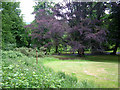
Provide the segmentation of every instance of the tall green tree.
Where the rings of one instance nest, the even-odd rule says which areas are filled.
[[[44,1],[40,2],[36,2],[36,5],[32,7],[34,7],[34,10],[35,12],[39,10],[40,9],[44,9],[48,11],[49,13],[50,11],[50,9],[54,7],[53,6],[56,4],[53,2]]]
[[[25,29],[23,28],[24,24],[22,16],[20,16],[21,10],[19,8],[19,4],[21,3],[17,2],[2,2],[2,47],[3,49],[7,49],[7,48],[11,46],[9,45],[13,45],[18,47],[23,45],[24,47],[25,43],[27,46],[27,42],[25,34]]]

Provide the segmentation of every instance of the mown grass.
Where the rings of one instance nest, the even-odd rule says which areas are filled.
[[[57,72],[61,71],[66,73],[66,74],[75,76],[79,79],[77,80],[80,81],[85,80],[89,82],[94,82],[95,86],[102,88],[117,88],[118,86],[118,57],[120,56],[108,55],[99,55],[95,56],[87,56],[83,57],[69,56],[53,56],[56,58],[44,58],[44,62],[43,60],[44,65],[51,68],[55,71]],[[65,60],[62,60],[63,58]],[[59,60],[60,58],[61,60]],[[42,62],[42,59],[41,60]]]

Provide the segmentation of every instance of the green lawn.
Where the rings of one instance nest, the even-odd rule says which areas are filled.
[[[57,72],[61,71],[66,73],[67,74],[72,75],[77,77],[79,81],[88,80],[86,81],[92,82],[99,87],[104,88],[117,88],[118,86],[118,56],[113,56],[107,55],[101,56],[103,55],[95,56],[87,56],[83,57],[79,58],[81,57],[71,56],[56,56],[58,55],[54,56],[56,58],[51,57],[51,58],[49,57],[41,59],[40,59],[46,67],[50,67],[51,68],[55,71]],[[65,60],[60,60],[60,59],[64,59]]]

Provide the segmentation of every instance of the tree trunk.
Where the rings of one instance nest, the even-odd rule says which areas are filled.
[[[82,49],[82,55],[84,55],[84,49]]]
[[[58,46],[56,44],[56,49],[55,53],[58,53]]]
[[[48,52],[50,53],[50,48],[48,48]]]
[[[117,49],[119,46],[119,42],[116,42],[116,44],[114,48],[112,53],[110,54],[115,55],[116,55]]]
[[[81,56],[81,53],[79,48],[78,51],[78,55]]]
[[[79,56],[84,55],[84,49],[78,49],[78,54]]]
[[[27,47],[30,48],[31,46],[31,40],[28,40],[28,44]]]

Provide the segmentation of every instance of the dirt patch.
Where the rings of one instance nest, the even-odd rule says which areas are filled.
[[[107,79],[109,78],[104,78],[104,80],[115,81],[117,80]]]
[[[57,57],[55,56],[55,58],[61,59],[60,60],[74,60],[74,59],[78,59],[78,58],[70,58],[70,57]],[[80,58],[79,59],[80,59]]]
[[[60,57],[54,56],[54,57],[59,59],[62,60],[73,60],[78,59],[82,59],[82,57]]]
[[[63,60],[74,60],[76,58],[65,58],[57,57],[58,59]]]
[[[88,75],[94,76],[97,77],[94,73],[91,73],[86,70],[84,72]]]
[[[62,62],[65,63],[82,63],[80,62]]]
[[[98,78],[104,80],[115,81],[117,80],[113,80],[108,78],[102,78],[93,73],[91,73],[86,70],[84,72],[88,75],[94,76]],[[104,68],[101,68],[102,72],[104,71]]]
[[[109,73],[103,69],[105,68],[100,68],[96,71],[103,73]]]

